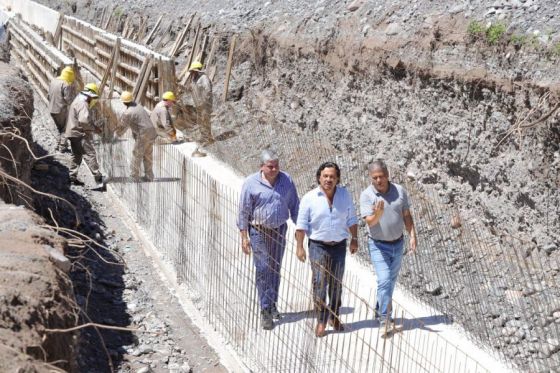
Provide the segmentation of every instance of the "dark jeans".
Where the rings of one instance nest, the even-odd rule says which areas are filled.
[[[286,239],[285,238],[287,226],[288,225],[284,224],[275,229],[249,226],[250,241],[253,254],[253,260],[256,270],[256,283],[261,309],[265,310],[269,309],[277,303],[280,280],[280,275],[282,260],[284,255]]]
[[[331,246],[315,241],[309,240],[309,258],[312,270],[312,279],[314,303],[315,309],[317,313],[318,322],[322,323],[326,323],[328,319],[338,317],[341,304],[342,282],[345,267],[346,247],[346,240],[335,245]],[[329,300],[327,305],[327,291]]]

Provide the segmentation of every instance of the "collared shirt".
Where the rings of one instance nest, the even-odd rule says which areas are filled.
[[[338,242],[348,238],[350,233],[348,228],[358,223],[354,205],[350,194],[347,189],[341,186],[337,186],[334,194],[332,207],[329,207],[328,199],[325,193],[318,187],[305,194],[301,201],[296,227],[296,229],[305,231],[310,239],[314,240],[330,242],[334,241]]]
[[[287,173],[281,172],[279,173],[273,186],[263,179],[260,171],[247,177],[242,187],[239,206],[239,212],[237,225],[240,230],[247,230],[249,224],[260,225],[270,228],[277,228],[283,224],[290,218],[293,222],[297,221],[299,202],[296,188],[291,178]]]
[[[371,238],[386,241],[392,241],[401,237],[405,228],[403,216],[404,211],[409,210],[410,206],[408,196],[403,187],[390,181],[388,193],[380,193],[372,184],[361,193],[360,202],[360,214],[363,218],[373,215],[372,206],[379,200],[384,200],[384,211],[379,221],[376,225],[369,227],[369,234]]]
[[[70,106],[66,124],[65,135],[68,138],[79,138],[85,136],[86,131],[93,131],[94,129],[92,118],[86,95],[78,94]]]
[[[49,90],[48,95],[49,102],[48,106],[51,114],[56,114],[67,111],[68,107],[72,102],[76,95],[73,86],[62,80],[58,78],[54,78],[51,82],[49,86]]]
[[[119,129],[123,132],[128,128],[130,128],[133,134],[134,138],[143,137],[152,140],[157,137],[156,131],[148,113],[142,106],[134,102],[127,106],[121,115],[121,121],[122,125]]]
[[[150,118],[152,122],[154,127],[158,133],[162,132],[168,136],[174,132],[174,128],[171,114],[170,109],[166,106],[164,101],[160,101],[154,108],[151,113]]]

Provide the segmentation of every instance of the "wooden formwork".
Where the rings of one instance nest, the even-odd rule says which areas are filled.
[[[58,75],[63,67],[73,65],[73,61],[64,55],[54,47],[48,44],[34,31],[24,22],[18,17],[12,17],[8,23],[8,31],[10,36],[11,52],[13,57],[20,62],[20,66],[24,69],[30,81],[35,88],[41,98],[48,103],[47,95],[49,87],[50,81]]]
[[[73,17],[65,16],[62,22],[61,32],[62,49],[77,59],[78,63],[87,69],[99,80],[105,82],[109,80],[109,86],[119,92],[127,90],[135,93],[141,103],[150,110],[159,102],[161,94],[168,90],[175,90],[175,72],[173,60],[127,40],[121,40],[115,35]]]

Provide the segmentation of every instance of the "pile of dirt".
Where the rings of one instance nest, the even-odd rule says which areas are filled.
[[[6,204],[0,201],[0,271],[2,275],[0,279],[0,371],[37,372],[52,372],[54,366],[47,362],[57,362],[56,367],[71,371],[75,369],[75,338],[73,332],[57,333],[47,331],[47,329],[65,329],[75,326],[77,321],[76,306],[73,299],[71,282],[63,269],[69,269],[69,263],[58,261],[59,268],[53,264],[52,260],[62,260],[63,241],[51,231],[40,227],[44,223],[37,215],[21,207]]]

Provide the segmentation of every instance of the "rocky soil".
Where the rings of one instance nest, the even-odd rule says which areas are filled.
[[[464,220],[486,228],[496,239],[516,236],[525,248],[526,261],[548,265],[533,275],[512,273],[494,263],[503,263],[503,258],[465,257],[465,263],[475,263],[464,277],[483,276],[502,315],[486,311],[480,318],[488,321],[488,328],[498,327],[505,355],[527,369],[543,370],[560,366],[560,347],[556,328],[560,315],[555,309],[559,285],[560,229],[560,111],[546,117],[560,101],[560,3],[551,0],[471,1],[365,1],[319,0],[315,2],[296,0],[258,2],[254,1],[172,2],[134,1],[61,3],[53,0],[44,0],[46,4],[95,23],[106,5],[120,14],[149,15],[152,25],[160,14],[172,14],[161,29],[170,31],[152,43],[163,47],[179,33],[186,20],[195,10],[212,35],[219,36],[218,71],[214,82],[216,107],[215,130],[220,141],[210,149],[245,173],[255,168],[254,159],[263,146],[277,146],[285,160],[283,167],[296,176],[302,193],[313,184],[312,172],[320,160],[337,159],[355,190],[365,186],[364,164],[372,158],[385,157],[396,174],[412,176],[426,192],[433,192],[448,211],[458,211]],[[440,302],[441,295],[451,311],[472,308],[451,288],[456,285],[437,278],[439,273],[463,274],[454,261],[429,266],[430,258],[424,256],[428,270],[420,275],[417,268],[410,268],[410,284],[438,280],[442,291],[429,291],[421,296],[432,304]],[[220,102],[229,35],[239,33],[229,99],[224,106]],[[545,316],[537,312],[524,316],[511,308],[507,293],[522,294],[522,304],[552,303]],[[483,340],[488,339],[484,328],[471,331]],[[533,335],[540,322],[548,329],[537,337]],[[494,270],[489,274],[479,275],[485,265]],[[503,288],[499,279],[518,285]],[[461,287],[470,288],[473,284],[465,280]]]

